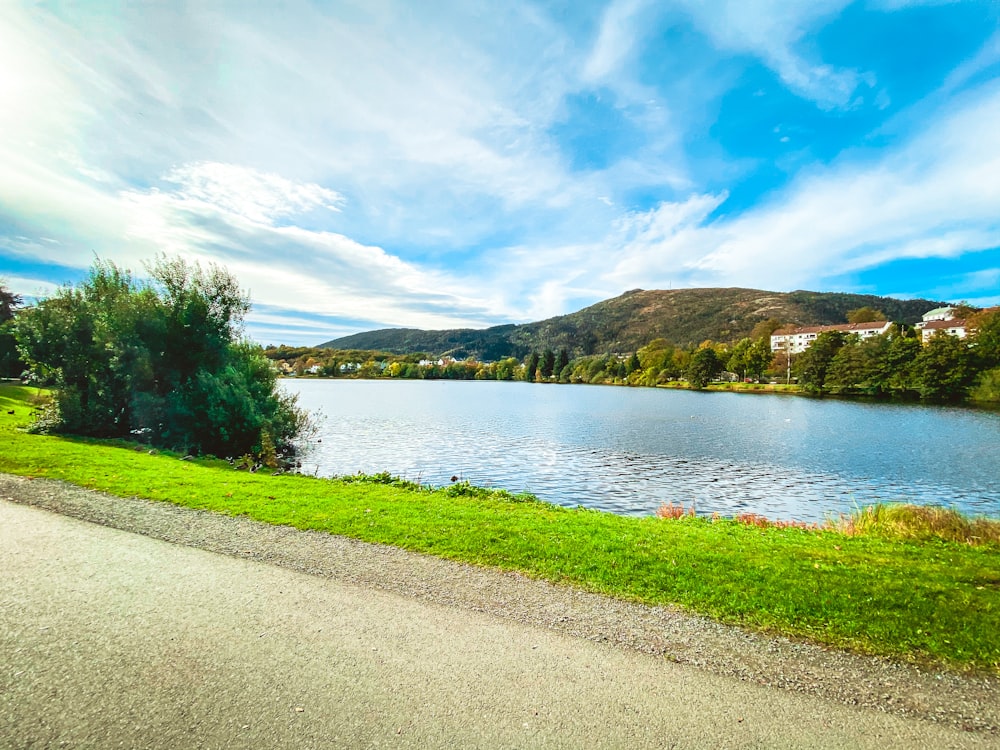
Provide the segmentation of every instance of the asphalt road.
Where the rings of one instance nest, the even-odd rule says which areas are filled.
[[[849,707],[809,695],[755,685],[653,657],[494,617],[181,546],[0,500],[0,747],[273,748],[349,747],[894,748],[999,747],[996,735],[964,732],[925,721]]]

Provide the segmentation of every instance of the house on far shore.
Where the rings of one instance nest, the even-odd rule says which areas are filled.
[[[930,310],[922,316],[922,321],[916,324],[916,328],[921,331],[921,341],[926,344],[933,336],[942,331],[960,339],[967,338],[967,328],[965,319],[954,319],[955,307],[946,306]]]
[[[922,343],[926,343],[935,335],[941,331],[961,339],[967,338],[967,328],[966,321],[962,319],[939,319],[926,322],[922,325],[918,324],[921,334]]]
[[[916,328],[921,329],[929,323],[937,321],[949,321],[954,319],[955,308],[950,306],[946,306],[933,309],[923,314],[922,318],[922,322],[916,324]]]
[[[771,352],[778,352],[790,351],[794,355],[806,350],[820,334],[837,331],[857,335],[862,339],[866,339],[886,333],[892,324],[888,321],[876,321],[864,323],[846,324],[779,329],[771,335]]]

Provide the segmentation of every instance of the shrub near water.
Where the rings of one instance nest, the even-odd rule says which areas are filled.
[[[99,260],[79,287],[65,288],[15,317],[15,332],[20,350],[37,382],[55,387],[54,408],[39,425],[48,431],[98,437],[129,438],[187,452],[231,456],[288,452],[294,437],[305,426],[305,415],[296,408],[294,397],[278,392],[274,371],[258,346],[240,340],[243,318],[250,308],[249,299],[228,271],[212,266],[207,271],[179,260],[159,259],[149,268],[153,280],[140,283],[128,271]]]

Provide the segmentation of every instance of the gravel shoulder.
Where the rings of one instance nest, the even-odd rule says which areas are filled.
[[[986,737],[1000,737],[1000,678],[988,675],[964,675],[838,651],[745,631],[674,609],[639,605],[527,578],[519,574],[481,568],[316,532],[308,532],[137,499],[123,499],[48,480],[29,479],[0,474],[0,499],[177,544],[262,563],[355,586],[398,595],[411,600],[492,616],[507,621],[690,665],[717,676],[734,677],[746,683],[815,696],[834,703],[946,725]]]

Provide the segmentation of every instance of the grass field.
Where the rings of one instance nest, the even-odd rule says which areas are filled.
[[[890,539],[874,534],[847,536],[836,532],[746,525],[731,520],[632,518],[579,509],[567,509],[503,492],[479,490],[464,484],[433,491],[382,477],[353,481],[241,472],[218,460],[182,461],[166,452],[153,455],[139,446],[28,434],[34,389],[0,385],[0,472],[57,479],[125,497],[134,496],[391,545],[461,561],[503,569],[653,605],[676,605],[724,622],[837,647],[961,669],[1000,673],[1000,545]]]

